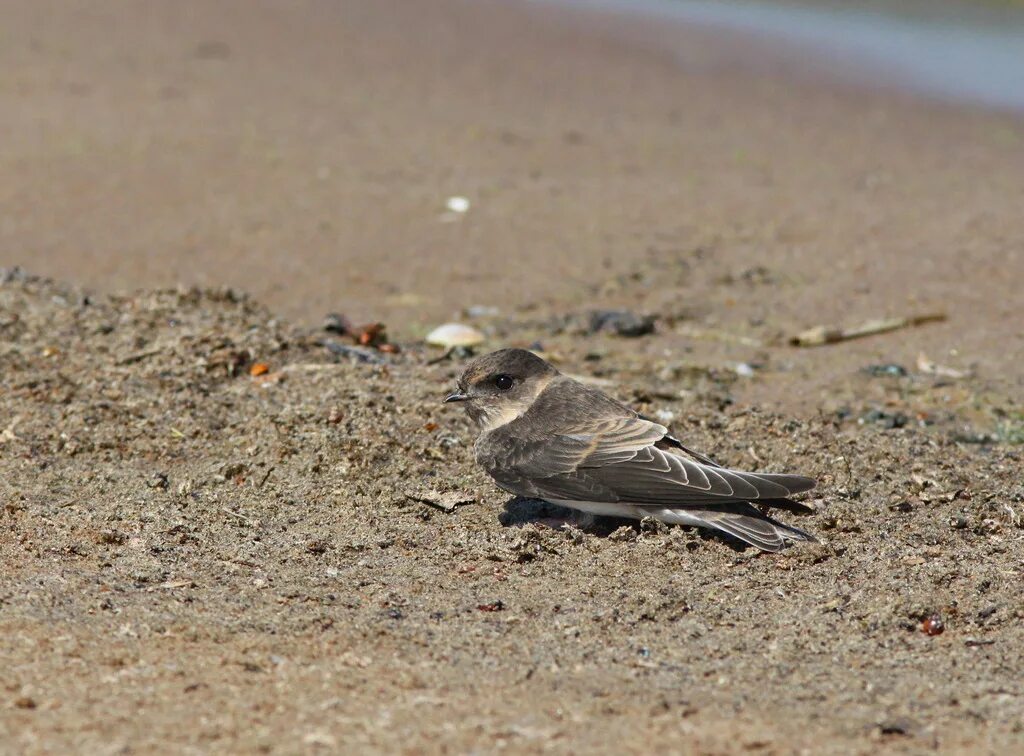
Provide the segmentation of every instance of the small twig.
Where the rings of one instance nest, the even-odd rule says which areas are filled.
[[[257,485],[257,489],[261,489],[267,481],[271,474],[275,470],[275,466],[271,466],[266,472],[262,478]]]
[[[172,590],[180,588],[193,587],[194,584],[192,580],[178,580],[176,581],[167,581],[157,586],[158,588]]]
[[[418,502],[447,513],[451,513],[455,511],[456,507],[452,504],[449,504],[439,501],[406,494],[406,498],[412,501]]]
[[[789,343],[794,346],[804,347],[817,346],[851,340],[933,322],[940,322],[947,319],[947,315],[943,313],[929,313],[920,315],[895,318],[871,320],[849,329],[820,325],[804,331],[790,339]]]
[[[849,460],[845,454],[841,454],[839,457],[844,466],[847,478],[845,484],[848,490],[851,489],[854,481],[854,475]]]
[[[251,520],[244,515],[238,512],[229,509],[225,507],[221,507],[221,511],[240,520],[242,522],[247,525],[251,525],[255,524],[255,521]]]
[[[124,366],[134,364],[142,361],[150,357],[161,354],[164,350],[162,349],[153,349],[146,351],[137,353],[118,360],[115,364],[119,366]]]

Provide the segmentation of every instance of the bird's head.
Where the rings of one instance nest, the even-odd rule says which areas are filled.
[[[483,431],[492,430],[522,415],[553,378],[559,374],[552,365],[527,350],[517,349],[503,349],[477,358],[468,364],[458,382],[456,391],[447,396],[443,402],[461,402],[470,416]]]

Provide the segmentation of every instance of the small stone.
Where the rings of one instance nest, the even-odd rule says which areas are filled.
[[[608,536],[608,540],[618,542],[628,542],[635,541],[637,537],[637,532],[634,527],[628,525],[624,525],[619,527]]]
[[[311,554],[318,555],[324,554],[329,548],[329,543],[323,539],[315,539],[310,541],[306,545],[306,551]]]
[[[640,523],[640,529],[643,534],[663,534],[669,532],[669,527],[663,522],[653,517],[644,517]]]
[[[862,369],[862,372],[873,377],[904,377],[909,373],[904,367],[898,364],[877,364],[875,365],[870,365]]]
[[[893,505],[892,509],[900,512],[907,513],[913,511],[918,506],[922,505],[923,502],[917,498],[911,498],[909,499],[903,500]]]
[[[655,317],[647,315],[641,316],[629,311],[598,310],[590,313],[588,328],[591,333],[604,332],[610,332],[623,337],[638,337],[650,334],[654,332]]]
[[[96,539],[98,543],[108,545],[120,545],[126,542],[126,538],[124,534],[114,529],[100,531]]]
[[[451,196],[446,202],[446,208],[450,211],[456,213],[464,213],[468,211],[470,207],[470,203],[469,199],[463,196]]]
[[[869,423],[876,424],[886,429],[897,429],[906,426],[909,421],[909,417],[904,413],[900,412],[890,413],[877,409],[873,409],[864,414],[859,420],[860,424]]]
[[[322,344],[327,350],[334,354],[348,358],[357,363],[370,364],[383,364],[386,360],[375,350],[359,346],[351,346],[331,341],[326,341]]]
[[[943,633],[945,629],[943,620],[940,615],[934,614],[925,619],[921,625],[922,632],[930,636],[937,636]]]
[[[169,486],[168,474],[161,472],[156,472],[146,482],[147,487],[163,490],[167,490]]]
[[[323,323],[323,330],[329,332],[341,335],[348,335],[352,330],[352,324],[347,317],[338,313],[330,313],[325,316]]]
[[[911,734],[915,726],[911,720],[904,718],[895,718],[880,722],[878,726],[882,735],[907,735]]]
[[[978,612],[978,618],[982,620],[986,619],[990,617],[995,614],[998,610],[998,606],[994,605],[987,607]]]

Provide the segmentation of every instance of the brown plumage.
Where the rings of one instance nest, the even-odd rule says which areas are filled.
[[[722,531],[764,550],[777,552],[793,541],[815,541],[811,535],[763,515],[751,502],[793,512],[811,511],[788,497],[812,488],[816,482],[803,476],[745,472],[726,469],[687,449],[661,425],[646,418],[598,390],[560,374],[552,365],[525,350],[507,349],[482,356],[468,365],[459,382],[459,389],[445,400],[462,402],[482,431],[476,443],[476,459],[502,489],[520,496],[542,499],[586,512],[640,519],[649,516],[669,523],[699,526]]]

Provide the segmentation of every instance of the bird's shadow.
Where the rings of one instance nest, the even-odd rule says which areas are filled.
[[[633,519],[589,514],[541,500],[518,496],[513,496],[504,503],[504,508],[498,517],[500,524],[506,527],[522,527],[529,524],[540,524],[555,529],[566,526],[575,527],[601,538],[606,538],[623,526],[631,528],[640,533],[642,529],[640,521]],[[710,540],[723,543],[735,552],[743,552],[752,547],[741,540],[723,533],[718,533],[699,528],[686,528],[692,531],[703,541]]]
[[[506,527],[520,527],[530,524],[544,525],[555,529],[565,526],[572,526],[601,537],[606,537],[623,525],[631,527],[638,527],[638,521],[622,518],[598,516],[561,506],[543,500],[514,496],[505,502],[503,511],[499,515],[499,522]]]

